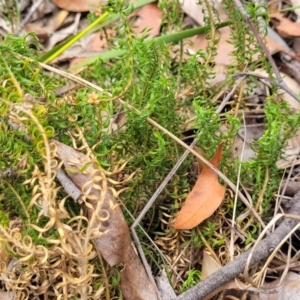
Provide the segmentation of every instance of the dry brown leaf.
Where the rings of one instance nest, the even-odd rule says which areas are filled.
[[[70,61],[69,67],[71,68],[70,73],[75,74],[77,74],[86,68],[84,66],[80,67],[73,67],[80,63],[88,59],[87,57],[74,57],[76,58],[72,58]]]
[[[281,287],[278,294],[278,300],[287,300],[285,299],[294,300],[299,300],[300,296],[300,279],[298,279],[298,280],[284,284]]]
[[[36,34],[40,40],[44,42],[45,41],[51,36],[53,36],[53,33],[62,26],[66,19],[69,14],[69,12],[64,10],[60,10],[56,12],[55,11],[53,17],[51,18],[46,26],[41,26],[37,23],[28,23],[24,26],[24,30],[28,33],[28,32],[32,32],[36,33]],[[71,19],[71,26],[74,22],[73,18],[69,18]],[[57,32],[54,34],[57,35]]]
[[[43,41],[47,40],[52,32],[53,31],[48,30],[48,28],[42,27],[37,24],[33,23],[27,23],[24,27],[25,33],[34,32],[41,41]]]
[[[273,25],[274,23],[275,27],[282,37],[299,37],[300,35],[300,23],[294,22],[284,17],[285,16],[281,13],[275,13],[270,15],[271,20],[273,20]]]
[[[299,58],[300,48],[300,38],[295,38],[294,37],[293,42],[292,48],[298,56]]]
[[[202,173],[201,172],[205,166],[205,163],[197,157],[196,156],[198,168],[198,173]],[[201,155],[204,156],[204,151],[199,147],[198,146],[194,146],[194,150]]]
[[[218,181],[218,176],[209,166],[205,166],[202,171],[195,185],[192,190],[189,194],[183,206],[175,220],[174,227],[176,229],[190,229],[198,225],[204,220],[213,214],[213,213],[220,205],[224,197],[225,193],[225,189]],[[218,148],[216,154],[212,157],[210,161],[214,166],[218,168],[222,157],[222,149],[223,143],[221,143]]]
[[[204,25],[204,23],[203,18],[204,20],[203,8],[201,4],[200,5],[198,0],[179,0],[182,5],[182,9],[186,14],[192,18],[200,25]],[[217,0],[213,0],[215,1],[211,1],[210,5],[213,5],[216,10],[218,11],[220,20],[222,22],[228,21],[228,17],[224,11],[222,7],[222,2]]]
[[[268,34],[266,37],[266,45],[271,54],[273,54],[279,52],[283,52],[292,58],[298,59],[294,55],[298,52],[296,51],[295,50],[295,41],[294,41],[293,45],[293,49],[289,47],[286,41],[280,36],[278,32],[274,30],[270,27],[268,27]],[[298,38],[294,38],[294,40],[295,40]]]
[[[272,282],[264,284],[262,288],[262,292],[260,293],[259,294],[259,299],[262,300],[288,300],[286,299],[293,300],[299,299],[299,286],[300,276],[300,275],[294,272],[289,271],[286,275],[282,282],[280,282],[282,278],[279,278]],[[271,290],[273,292],[269,293],[267,292]],[[263,291],[266,290],[265,294]],[[295,299],[295,294],[296,296],[298,295]],[[287,294],[290,292],[290,295]]]
[[[93,52],[99,51],[103,51],[103,49],[108,47],[107,39],[106,38],[103,34],[103,32],[97,32],[93,34],[92,33],[89,43],[86,47],[86,51]],[[107,33],[111,38],[112,36],[113,38],[114,34],[111,29],[106,29]]]
[[[300,129],[298,129],[294,136],[287,140],[283,149],[282,150],[282,158],[277,161],[276,165],[279,169],[283,169],[289,167],[293,164],[294,158],[295,160],[298,156],[300,151]]]
[[[218,48],[216,57],[214,59],[214,63],[217,65],[228,66],[232,61],[231,53],[235,49],[231,44],[227,42],[230,38],[231,33],[229,27],[225,27],[217,30],[215,35],[219,36],[220,40],[218,44]],[[203,9],[198,0],[181,0],[182,6],[183,11],[193,19],[200,25],[204,25],[204,20]],[[206,38],[205,33],[185,40],[184,43],[184,49],[188,54],[193,55],[197,51],[201,49],[204,50],[208,47],[208,42]],[[215,0],[211,2],[219,13],[220,20],[223,22],[228,20],[228,16],[227,16],[222,8],[221,1]],[[189,56],[184,52],[184,59]]]
[[[267,36],[266,39],[266,45],[271,54],[272,54],[276,53],[280,51],[287,52],[286,49],[284,49],[281,45],[271,38],[272,37]]]
[[[157,3],[151,3],[146,5],[145,5],[140,9],[132,14],[131,16],[138,16],[137,20],[133,23],[134,28],[133,26],[132,30],[136,32],[138,36],[142,36],[142,32],[145,28],[149,28],[151,30],[147,31],[148,36],[149,34],[148,38],[152,38],[156,36],[160,33],[160,29],[163,15],[161,10],[157,7]]]
[[[229,27],[225,27],[222,31],[218,30],[217,35],[221,36],[218,44],[217,54],[214,60],[216,65],[221,65],[225,66],[230,64],[235,58],[230,54],[234,51],[234,46],[228,42],[231,38],[232,33]],[[193,54],[200,49],[205,50],[208,46],[208,42],[206,39],[205,35],[199,35],[186,40],[185,39],[184,46],[185,49],[188,53]],[[284,49],[270,37],[266,37],[266,44],[271,54],[275,53],[279,51],[284,51]],[[258,59],[258,54],[252,59]]]
[[[53,3],[60,8],[64,9],[71,12],[81,12],[90,11],[94,6],[98,6],[101,2],[102,6],[106,4],[106,1],[94,0],[52,0]]]
[[[95,246],[110,266],[122,263],[124,267],[121,272],[121,279],[122,291],[125,299],[133,299],[140,300],[151,299],[156,300],[157,296],[156,289],[150,281],[140,260],[135,250],[132,245],[129,229],[121,209],[112,193],[109,189],[103,191],[99,189],[99,183],[97,183],[97,178],[103,178],[97,166],[92,162],[90,158],[68,146],[57,141],[53,140],[52,142],[56,147],[56,152],[59,158],[62,160],[66,170],[72,170],[72,172],[66,172],[75,185],[81,190],[85,187],[87,199],[87,207],[88,217],[91,223],[90,226],[99,233],[94,239]],[[104,195],[104,201],[97,217],[93,216],[99,201]],[[105,221],[98,220],[104,217],[104,211],[107,218]],[[84,173],[79,170],[86,169]]]
[[[202,273],[203,279],[205,279],[221,268],[221,265],[205,250],[203,251],[202,268]]]
[[[218,44],[217,54],[215,58],[214,59],[214,63],[217,65],[228,65],[232,62],[233,58],[231,55],[232,51],[234,50],[234,46],[227,41],[230,39],[230,28],[223,28],[223,32],[218,30],[216,34],[220,37],[220,40]],[[204,34],[202,34],[185,40],[184,43],[184,47],[185,51],[192,55],[197,51],[201,49],[204,50],[208,47],[208,42]]]

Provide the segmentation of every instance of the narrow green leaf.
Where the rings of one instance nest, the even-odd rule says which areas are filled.
[[[205,33],[210,28],[207,26],[185,30],[180,32],[154,38],[151,40],[144,41],[148,44],[153,43],[156,45],[159,45],[165,43],[177,42],[186,38],[192,37],[192,36]],[[102,53],[96,56],[90,58],[73,66],[71,69],[76,68],[77,68],[89,65],[93,63],[97,60],[100,59],[104,61],[114,58],[118,58],[120,56],[127,53],[125,49],[114,49],[103,53]],[[216,28],[220,28],[225,27],[231,24],[231,22],[227,21],[229,22],[225,22],[217,24],[216,23]]]

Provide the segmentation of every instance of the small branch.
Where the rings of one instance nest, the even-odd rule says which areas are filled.
[[[253,33],[258,43],[261,47],[267,58],[269,62],[270,63],[276,78],[282,89],[283,89],[294,98],[298,101],[300,101],[296,93],[291,90],[286,84],[283,80],[277,67],[267,47],[260,36],[258,31],[251,20],[248,14],[244,8],[240,0],[234,0],[234,2],[237,8],[240,12],[242,14],[243,18],[248,25],[250,29]]]
[[[130,229],[135,242],[142,261],[148,275],[154,283],[155,285],[155,282],[153,278],[150,266],[148,264],[147,260],[135,229],[139,224],[142,219],[148,211],[155,201],[167,184],[171,179],[183,162],[187,157],[190,152],[186,150],[163,181],[149,200],[142,210],[139,215],[135,220]],[[195,139],[190,146],[192,148],[195,146],[199,139]]]
[[[162,299],[163,300],[168,300],[173,298],[177,296],[176,295],[172,287],[169,282],[167,275],[164,269],[163,269],[156,278],[156,283],[160,296]]]
[[[236,77],[241,77],[250,76],[258,78],[262,80],[264,80],[271,83],[272,84],[283,90],[287,93],[291,95],[292,96],[289,91],[291,91],[290,90],[284,82],[284,81],[280,83],[281,82],[275,81],[267,77],[263,76],[259,74],[244,72],[240,72],[242,73],[235,74],[233,75],[234,79]],[[299,99],[295,99],[298,101],[299,101]],[[294,96],[293,97],[294,99]]]
[[[282,222],[275,230],[259,243],[255,249],[252,248],[242,254],[232,261],[192,288],[174,299],[179,300],[188,300],[201,299],[209,294],[219,287],[233,279],[243,272],[250,254],[251,253],[252,255],[249,266],[251,266],[270,256],[270,255],[274,250],[282,241],[299,223],[299,219],[287,218],[282,221]],[[291,215],[300,216],[300,191],[298,191],[291,201],[291,207],[288,213]]]
[[[82,194],[81,190],[77,188],[77,187],[73,182],[62,169],[58,169],[56,173],[56,176],[57,178],[60,182],[63,188],[64,188],[68,195],[72,197],[76,203],[82,204],[83,203],[82,198]]]

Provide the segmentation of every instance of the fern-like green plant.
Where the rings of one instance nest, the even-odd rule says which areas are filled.
[[[56,95],[55,90],[66,82],[65,78],[44,72],[38,62],[40,58],[39,42],[33,33],[20,38],[8,35],[0,45],[0,182],[0,241],[9,254],[23,262],[19,273],[28,275],[28,280],[21,288],[28,289],[29,297],[37,292],[29,289],[33,268],[41,270],[47,264],[48,275],[61,288],[57,278],[63,278],[64,273],[52,278],[48,272],[51,267],[65,266],[61,255],[67,255],[71,276],[93,269],[97,275],[89,277],[90,297],[122,297],[120,286],[120,272],[124,266],[120,265],[112,269],[90,253],[88,261],[67,251],[68,247],[64,239],[70,227],[80,242],[89,238],[83,235],[89,224],[81,206],[70,199],[55,177],[59,162],[49,141],[54,139],[92,154],[102,168],[111,173],[123,162],[127,161],[126,168],[112,178],[116,183],[134,173],[120,199],[125,207],[124,214],[129,224],[138,216],[149,199],[183,153],[183,148],[163,132],[148,123],[149,117],[181,139],[185,139],[186,123],[192,132],[192,138],[197,137],[206,157],[211,157],[220,141],[225,141],[221,171],[233,182],[237,182],[239,165],[241,168],[241,184],[251,195],[253,201],[263,218],[268,217],[272,201],[282,173],[275,165],[286,139],[290,137],[299,124],[299,114],[291,115],[287,103],[275,100],[276,86],[271,90],[271,94],[263,103],[265,128],[263,136],[251,145],[257,156],[251,162],[240,162],[238,158],[233,160],[231,147],[243,121],[239,108],[247,108],[246,99],[258,82],[249,79],[220,114],[216,113],[220,93],[230,91],[235,83],[231,76],[246,69],[252,71],[259,67],[271,74],[271,70],[253,36],[230,0],[225,0],[224,7],[231,21],[227,23],[220,23],[218,13],[210,2],[203,0],[204,27],[190,29],[182,28],[183,15],[178,1],[162,1],[158,4],[164,13],[162,36],[147,41],[147,30],[139,39],[133,32],[127,19],[130,8],[122,1],[111,1],[106,10],[110,16],[119,16],[117,28],[119,35],[113,42],[115,48],[88,61],[81,77],[103,88],[96,91],[90,86],[83,86],[64,95]],[[197,258],[205,247],[218,254],[223,253],[229,239],[230,228],[225,220],[232,218],[235,209],[239,215],[248,210],[240,200],[234,209],[234,191],[228,189],[223,204],[214,215],[191,231],[175,231],[171,223],[199,174],[193,168],[194,158],[189,157],[180,167],[141,222],[143,230],[137,230],[147,258],[155,274],[162,267],[166,268],[174,288],[178,292],[188,289],[202,279]],[[219,40],[217,28],[231,24],[231,43],[235,46],[227,78],[221,87],[212,85],[211,80],[216,75],[213,66],[217,53]],[[244,238],[239,247],[253,243],[259,234],[261,225],[250,214],[237,224]],[[184,55],[183,39],[200,33],[205,34],[208,41],[207,49],[202,49],[189,56]],[[79,299],[86,291],[78,291],[72,286],[68,292],[70,297]],[[248,11],[254,24],[258,24],[258,12],[249,6]],[[150,243],[144,231],[154,240],[156,245]],[[179,46],[178,52],[172,51],[176,42]],[[42,57],[49,60],[54,51]],[[47,292],[54,293],[54,288],[49,285]],[[116,189],[121,190],[125,185],[119,184]],[[84,269],[76,269],[83,264]],[[184,274],[180,279],[177,274]]]

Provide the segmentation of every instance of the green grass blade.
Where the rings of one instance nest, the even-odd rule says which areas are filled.
[[[180,32],[167,35],[154,38],[155,39],[145,41],[145,43],[153,43],[157,45],[164,43],[168,43],[177,42],[186,38],[192,37],[192,36],[205,33],[209,29],[208,25],[203,27],[199,27],[182,31]],[[77,64],[72,67],[71,69],[77,68],[89,65],[93,63],[97,60],[100,59],[104,61],[108,60],[109,59],[116,58],[126,53],[126,49],[114,49],[103,53],[102,53],[96,56],[89,58],[84,61]],[[220,28],[225,27],[231,24],[231,22],[227,21],[229,22],[225,22],[217,24],[216,25],[216,29]]]
[[[106,12],[98,18],[92,23],[83,30],[73,37],[66,43],[61,47],[54,53],[49,57],[43,61],[44,63],[48,63],[52,61],[56,58],[67,49],[85,35],[93,28],[104,20],[109,15],[108,12]]]
[[[49,63],[59,56],[62,53],[81,38],[85,35],[90,34],[101,29],[102,28],[116,21],[121,16],[118,14],[113,14],[109,15],[108,13],[105,13],[101,16],[82,31],[76,35],[69,38],[63,43],[54,47],[54,48],[49,51],[41,56],[40,62]],[[128,6],[125,10],[125,14],[129,14],[143,6],[150,3],[155,2],[155,0],[140,0]]]

